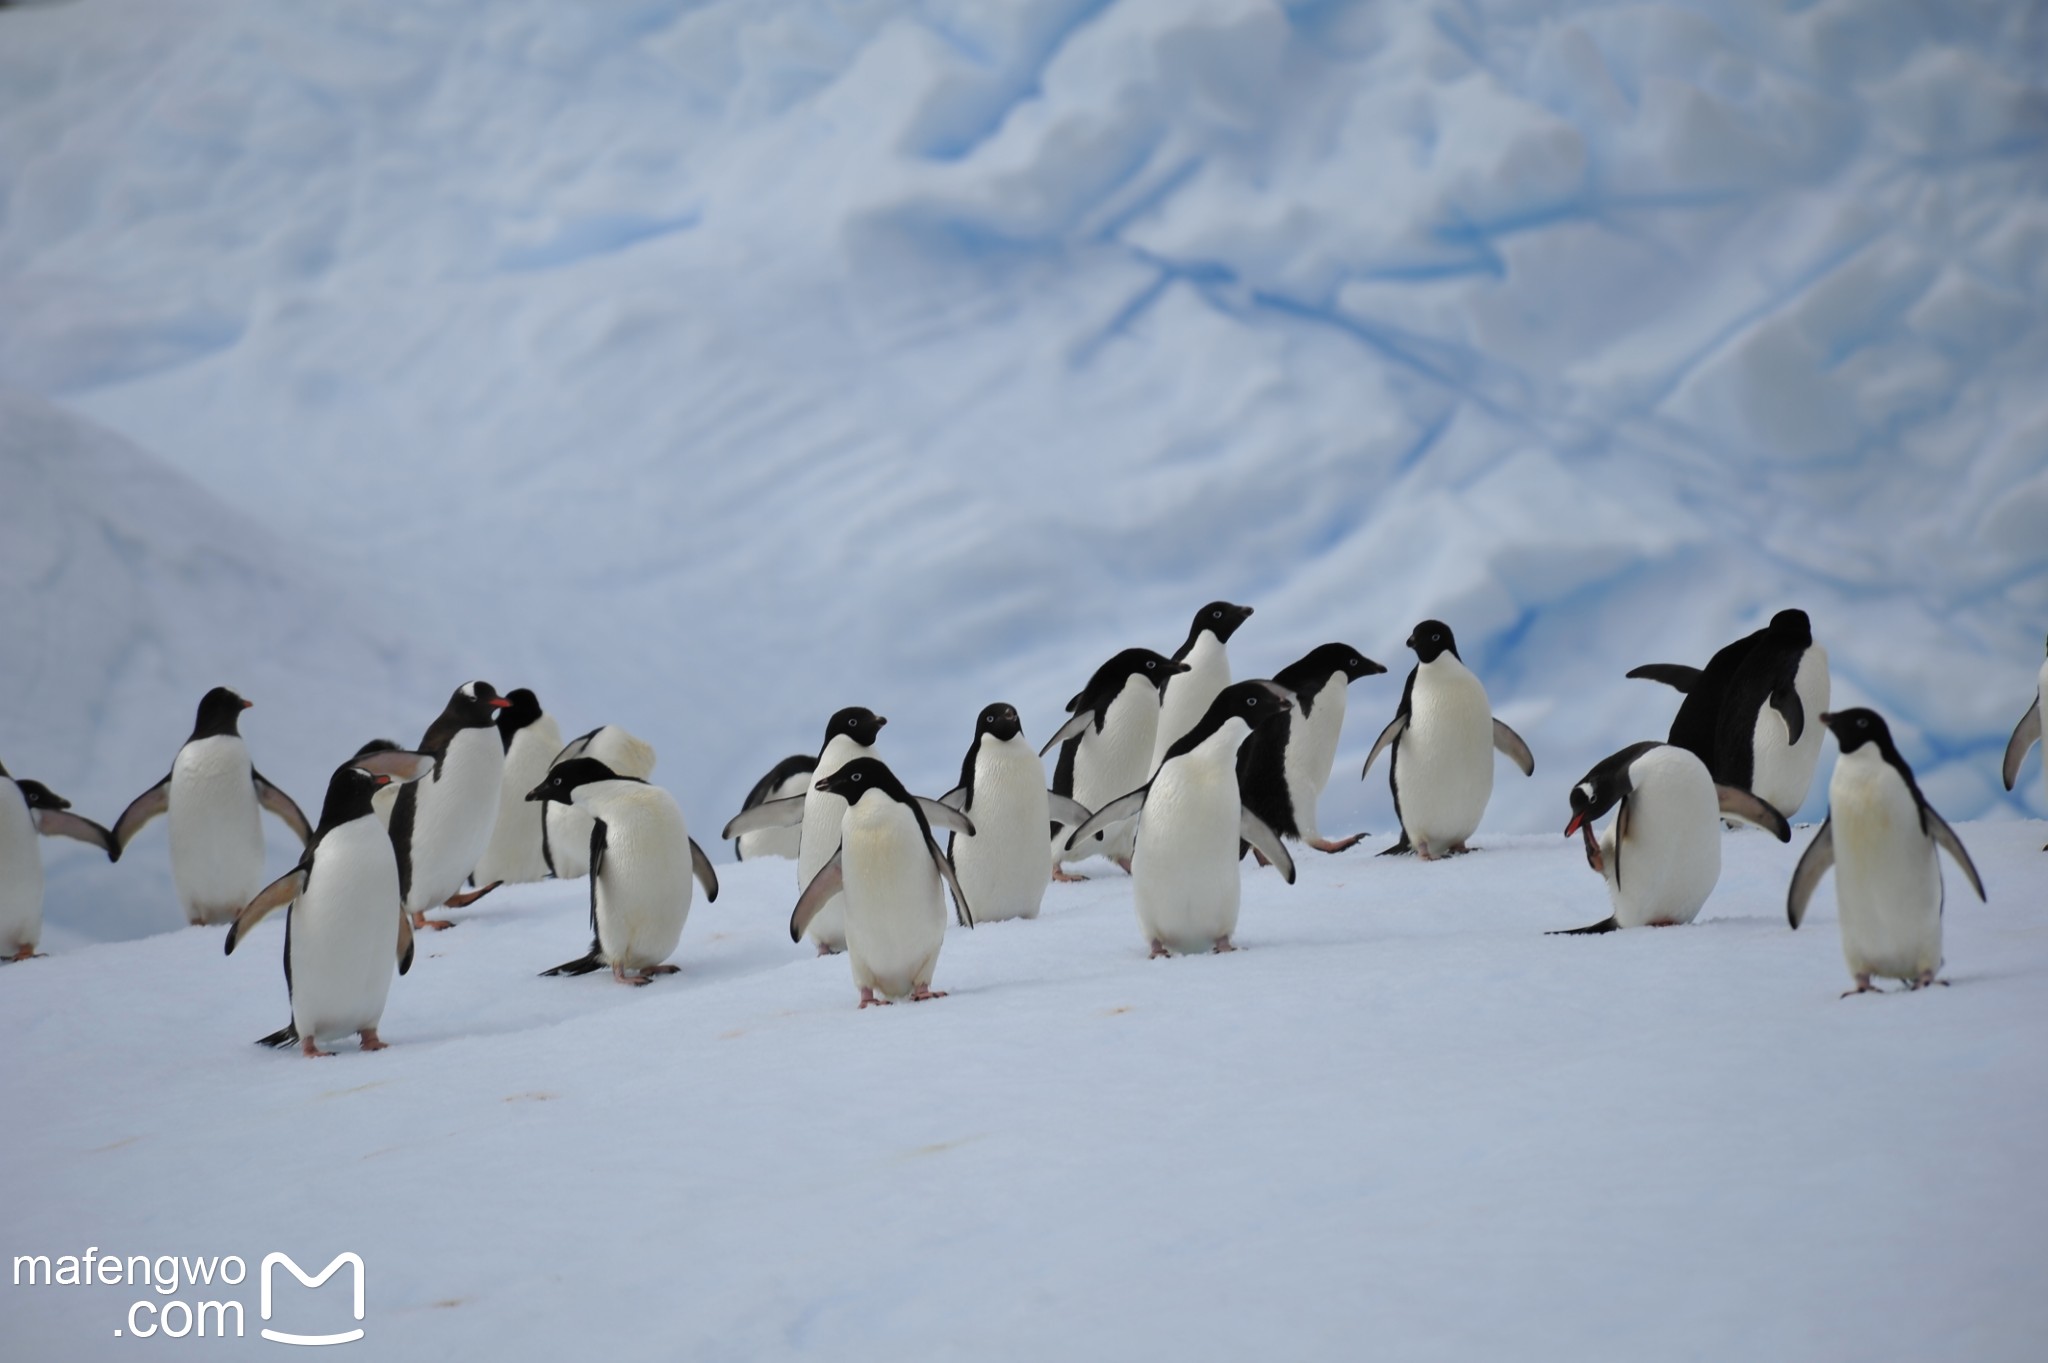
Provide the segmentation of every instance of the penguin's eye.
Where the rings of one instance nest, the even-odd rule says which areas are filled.
[[[1431,637],[1432,641],[1441,641],[1441,634],[1433,633]]]
[[[1216,618],[1220,619],[1222,614],[1221,610],[1212,611],[1212,618]]]
[[[850,778],[853,783],[860,783],[863,779],[862,775],[858,773],[853,773]]]
[[[1255,707],[1258,703],[1257,697],[1247,697],[1246,701],[1247,707]]]
[[[1155,670],[1155,662],[1147,660],[1144,665],[1147,670]]]

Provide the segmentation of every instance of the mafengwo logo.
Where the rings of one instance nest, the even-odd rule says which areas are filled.
[[[244,1302],[223,1296],[187,1300],[247,1281],[246,1261],[238,1255],[199,1257],[102,1254],[96,1245],[81,1255],[16,1255],[13,1259],[14,1287],[147,1287],[157,1295],[133,1300],[114,1336],[126,1338],[240,1338],[246,1333]],[[365,1265],[359,1254],[344,1251],[311,1275],[288,1254],[273,1251],[261,1259],[258,1277],[260,1337],[279,1344],[316,1347],[352,1343],[365,1337]],[[345,1278],[353,1327],[313,1332],[305,1326],[346,1324],[333,1288],[316,1299],[285,1284],[281,1295],[274,1286],[284,1274],[308,1291],[320,1289],[339,1274]],[[279,1325],[298,1324],[302,1329],[272,1328],[274,1311]]]
[[[344,1252],[331,1261],[317,1276],[308,1277],[289,1256],[278,1251],[267,1255],[261,1263],[261,1317],[266,1323],[272,1318],[272,1285],[274,1268],[282,1265],[305,1287],[317,1289],[343,1267],[353,1268],[353,1319],[363,1321],[365,1313],[363,1260],[353,1252]],[[260,1333],[266,1339],[291,1345],[320,1346],[351,1342],[361,1339],[366,1331],[360,1326],[345,1332],[319,1335],[303,1335],[274,1330],[265,1326]]]

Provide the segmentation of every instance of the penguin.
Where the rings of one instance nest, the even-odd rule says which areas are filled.
[[[1805,802],[1819,757],[1822,732],[1807,721],[1827,708],[1831,694],[1827,651],[1814,640],[1808,615],[1798,608],[1777,611],[1767,626],[1718,650],[1703,670],[1674,664],[1649,664],[1631,670],[1626,676],[1664,682],[1685,694],[1668,739],[1702,758],[1716,783],[1746,790],[1790,816]]]
[[[388,830],[397,795],[404,784],[400,782],[392,782],[377,788],[372,797],[373,808],[381,824]],[[360,758],[371,756],[381,752],[403,751],[401,744],[386,738],[377,738],[368,741],[359,748],[354,756]]]
[[[457,688],[416,749],[435,759],[430,776],[404,785],[393,807],[388,834],[396,852],[401,893],[414,929],[453,927],[449,920],[428,918],[429,909],[468,906],[497,887],[494,881],[468,893],[458,892],[490,841],[498,806],[505,751],[494,726],[498,714],[511,706],[489,683],[477,679]]]
[[[1900,979],[1912,990],[1939,982],[1944,891],[1936,847],[1946,850],[1962,870],[1981,901],[1986,898],[1981,879],[1960,839],[1925,799],[1881,716],[1864,707],[1819,715],[1820,722],[1835,734],[1840,752],[1830,783],[1828,816],[1800,858],[1787,895],[1788,921],[1795,931],[1801,924],[1812,892],[1831,866],[1836,870],[1836,894],[1844,955],[1855,986],[1841,997],[1876,991],[1872,977]]]
[[[1170,748],[1202,718],[1216,695],[1232,681],[1226,644],[1239,627],[1253,614],[1253,608],[1214,600],[1196,611],[1185,640],[1171,657],[1173,662],[1185,665],[1180,674],[1169,676],[1161,698],[1160,713],[1146,775],[1154,773]]]
[[[1525,742],[1508,726],[1492,716],[1485,688],[1461,661],[1450,626],[1433,619],[1416,625],[1405,644],[1417,653],[1418,662],[1408,675],[1396,716],[1380,734],[1368,756],[1361,776],[1367,775],[1380,752],[1391,747],[1390,784],[1403,831],[1400,840],[1380,855],[1416,853],[1426,861],[1464,852],[1490,798],[1493,782],[1492,750],[1497,749],[1533,776],[1533,758]]]
[[[593,821],[588,863],[592,944],[587,954],[542,972],[543,976],[582,975],[608,965],[616,982],[637,986],[649,984],[655,976],[676,973],[679,967],[664,962],[677,948],[691,906],[694,878],[702,883],[708,902],[718,896],[717,876],[701,846],[688,835],[682,811],[668,792],[637,778],[620,776],[596,758],[580,757],[553,766],[524,798],[528,801],[573,804],[589,813]]]
[[[1059,747],[1051,791],[1090,809],[1141,786],[1152,773],[1151,757],[1160,712],[1160,696],[1168,680],[1189,667],[1143,647],[1120,651],[1097,669],[1081,692],[1066,703],[1071,716],[1039,753]],[[1104,854],[1128,872],[1135,830],[1127,827],[1107,829],[1077,852],[1069,853],[1061,827],[1052,828],[1052,878],[1065,881],[1086,879],[1063,871],[1065,861]]]
[[[808,788],[816,765],[816,758],[810,754],[793,754],[779,762],[752,787],[743,803],[742,813],[768,801],[803,795]],[[757,859],[764,857],[798,858],[800,837],[797,826],[787,826],[743,834],[736,839],[735,855],[738,860]]]
[[[1551,935],[1597,934],[1625,928],[1691,923],[1717,883],[1721,865],[1721,818],[1735,818],[1761,826],[1782,842],[1790,841],[1790,828],[1782,814],[1749,792],[1713,783],[1705,764],[1688,750],[1668,743],[1640,742],[1611,755],[1594,766],[1570,791],[1571,818],[1563,832],[1583,835],[1589,866],[1604,877],[1614,912],[1601,922]],[[1595,837],[1593,822],[1613,808],[1616,818]]]
[[[1246,739],[1237,756],[1240,791],[1244,803],[1282,838],[1291,838],[1327,853],[1341,852],[1356,844],[1365,834],[1332,841],[1319,834],[1316,807],[1332,770],[1347,703],[1348,685],[1359,678],[1384,673],[1388,669],[1347,644],[1328,642],[1277,672],[1272,680],[1290,693],[1294,707],[1276,711]]]
[[[1239,841],[1249,842],[1292,884],[1296,876],[1293,862],[1276,832],[1240,801],[1235,759],[1242,742],[1273,710],[1293,707],[1287,691],[1269,680],[1252,680],[1224,687],[1194,728],[1174,744],[1147,785],[1108,803],[1071,835],[1076,843],[1118,820],[1138,819],[1132,871],[1136,915],[1153,957],[1201,951],[1231,952],[1240,906]]]
[[[180,748],[169,774],[129,803],[112,830],[116,852],[124,851],[138,831],[159,815],[169,812],[172,877],[190,924],[217,924],[231,921],[262,885],[264,850],[258,807],[281,819],[305,846],[314,831],[297,804],[255,770],[238,727],[241,712],[253,704],[226,687],[214,687],[200,701],[192,734]]]
[[[403,908],[397,852],[374,810],[374,794],[394,782],[412,782],[432,769],[435,759],[420,752],[386,750],[349,759],[331,775],[318,826],[296,866],[254,896],[234,921],[223,943],[228,955],[266,915],[281,907],[287,911],[282,960],[293,1019],[257,1043],[279,1049],[296,1043],[307,1058],[332,1055],[318,1046],[322,1038],[355,1033],[364,1052],[385,1049],[378,1032],[394,973],[407,974],[413,959],[412,922]]]
[[[2029,749],[2043,739],[2043,710],[2048,707],[2048,662],[2044,662],[2037,677],[2036,695],[2032,704],[2015,727],[2005,751],[2002,772],[2005,790],[2012,791],[2015,787],[2021,766]],[[2048,760],[2043,761],[2044,787],[2048,787]],[[2048,851],[2048,845],[2044,845],[2043,851]]]
[[[547,878],[550,872],[544,853],[544,808],[530,807],[524,797],[546,774],[555,756],[564,746],[557,721],[544,711],[532,689],[518,688],[506,694],[507,705],[496,722],[505,758],[497,813],[489,843],[470,876],[473,884],[538,882]]]
[[[542,855],[551,874],[560,879],[573,880],[587,875],[592,815],[572,804],[543,802]],[[599,760],[620,776],[649,781],[658,759],[654,748],[619,725],[604,725],[567,743],[549,766],[587,756]]]
[[[947,806],[910,795],[886,765],[872,756],[857,756],[815,781],[811,803],[823,794],[844,808],[838,844],[801,893],[791,916],[790,939],[800,942],[818,914],[836,899],[843,904],[845,948],[860,997],[859,1009],[907,997],[915,1001],[946,997],[929,987],[947,927],[943,883],[951,889],[961,924],[972,929],[975,919],[953,867],[932,837],[933,823],[972,837],[976,827],[970,819]]]
[[[1051,874],[1042,843],[1048,824],[1078,827],[1091,813],[1072,799],[1046,789],[1042,760],[1023,737],[1017,709],[1000,701],[985,707],[977,718],[975,733],[963,759],[959,784],[939,802],[968,816],[978,830],[974,835],[949,834],[946,852],[975,910],[976,922],[1037,917]]]
[[[35,958],[41,934],[44,878],[37,835],[69,837],[102,849],[111,861],[119,859],[112,832],[91,820],[69,813],[70,803],[36,780],[13,778],[0,764],[0,964]]]
[[[817,784],[857,758],[871,755],[886,718],[860,707],[847,707],[835,713],[828,722],[825,739],[814,767],[814,779],[807,794],[767,801],[733,818],[720,835],[728,840],[755,831],[799,824],[798,883],[800,893],[811,885],[837,849],[846,801]],[[844,909],[835,897],[830,897],[805,919],[818,955],[834,954],[847,948]]]

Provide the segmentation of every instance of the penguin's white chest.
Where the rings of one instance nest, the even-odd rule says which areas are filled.
[[[1708,768],[1691,753],[1675,747],[1659,747],[1631,766],[1633,790],[1627,799],[1629,835],[1616,846],[1617,817],[1601,834],[1604,870],[1616,922],[1622,927],[1681,924],[1692,922],[1717,883],[1721,865],[1721,836],[1718,801]]]
[[[418,911],[435,908],[460,889],[490,841],[497,814],[505,753],[499,733],[491,727],[471,727],[459,731],[449,744],[438,774],[416,781],[414,820],[409,847],[411,863],[407,908]]]
[[[1752,737],[1753,761],[1751,791],[1790,819],[1805,802],[1820,755],[1825,727],[1818,717],[1828,709],[1830,698],[1830,675],[1826,650],[1816,643],[1805,651],[1795,676],[1795,690],[1803,708],[1804,722],[1799,742],[1792,744],[1784,717],[1768,703],[1759,708]]]
[[[591,801],[590,807],[606,824],[606,846],[595,889],[598,951],[604,963],[641,971],[663,962],[677,949],[692,902],[693,882],[688,836],[681,811],[667,791],[634,783],[627,791]]]
[[[1139,820],[1132,873],[1135,908],[1146,939],[1183,954],[1208,950],[1235,931],[1240,906],[1239,835],[1241,812],[1234,757],[1246,731],[1241,721],[1234,721],[1199,747],[1167,762],[1155,776]]]
[[[15,783],[7,778],[0,778],[0,954],[10,954],[21,946],[34,946],[40,940],[44,879],[38,835],[30,810]]]
[[[811,789],[807,795],[798,852],[798,892],[802,891],[838,850],[847,804],[841,796]],[[847,948],[844,895],[834,897],[816,913],[805,935],[826,950],[837,951]],[[833,774],[855,758],[872,752],[870,748],[841,733],[828,741],[809,780],[811,784]]]
[[[1152,771],[1154,747],[1161,717],[1158,691],[1151,681],[1134,675],[1104,710],[1100,734],[1091,726],[1082,736],[1075,756],[1072,798],[1091,811],[1144,785]],[[1129,821],[1108,831],[1104,838],[1065,855],[1076,859],[1096,854],[1126,860],[1131,854],[1134,828]],[[1063,851],[1064,834],[1055,841],[1056,856]]]
[[[2044,663],[2037,678],[2037,703],[2044,721],[2048,723],[2048,663]],[[2048,737],[2044,737],[2039,755],[2044,795],[2044,803],[2048,803]]]
[[[1175,675],[1169,680],[1162,698],[1159,721],[1145,776],[1149,777],[1163,760],[1168,749],[1199,722],[1215,698],[1232,680],[1226,645],[1209,632],[1202,632],[1183,660],[1190,670]]]
[[[846,948],[856,985],[890,997],[901,997],[930,982],[948,921],[940,879],[914,815],[901,802],[872,795],[847,810],[843,820],[841,847]]]
[[[1923,831],[1913,794],[1872,744],[1868,744],[1838,760],[1830,785],[1830,825],[1835,855],[1836,892],[1845,958],[1852,974],[1911,980],[1940,969],[1942,888],[1935,842]]]
[[[1348,699],[1348,679],[1342,672],[1334,674],[1314,698],[1306,717],[1298,712],[1290,716],[1289,740],[1284,753],[1284,772],[1297,830],[1306,841],[1320,838],[1317,806],[1332,772]]]
[[[168,810],[170,851],[174,883],[191,922],[213,923],[230,921],[262,886],[264,848],[250,758],[242,738],[234,735],[220,735],[189,742],[182,747],[172,768]]]
[[[1418,669],[1411,695],[1409,723],[1396,742],[1395,780],[1400,818],[1412,845],[1437,856],[1464,842],[1477,829],[1493,787],[1493,731],[1489,700],[1482,684],[1454,655],[1445,654]]]
[[[396,968],[401,913],[396,862],[387,834],[375,816],[364,816],[329,831],[320,841],[304,894],[291,906],[288,931],[293,1019],[301,1037],[334,1037],[379,1025]]]
[[[543,855],[543,825],[549,802],[528,802],[524,796],[544,779],[554,757],[563,747],[558,725],[551,715],[545,715],[517,731],[505,755],[499,787],[498,810],[487,847],[475,866],[475,878],[479,887],[493,882],[528,883],[545,879],[549,870]]]
[[[1043,841],[1051,821],[1041,763],[1029,744],[1019,737],[999,742],[989,738],[980,738],[970,816],[977,833],[953,837],[952,852],[956,873],[977,922],[1036,917],[1051,875]]]

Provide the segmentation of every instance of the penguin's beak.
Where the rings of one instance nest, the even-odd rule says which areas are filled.
[[[877,716],[876,725],[877,729],[885,727],[888,722],[887,718],[883,716]]]
[[[813,786],[814,790],[828,794],[837,793],[838,787],[835,776],[826,776],[818,780]]]
[[[510,708],[511,702],[501,697],[491,699],[488,703],[493,709],[505,709]]]
[[[1577,833],[1586,820],[1583,811],[1575,811],[1571,819],[1564,830],[1563,836],[1569,837]]]
[[[253,702],[245,699],[241,701],[241,708],[244,709],[253,708]]]
[[[1191,670],[1192,665],[1186,662],[1182,662],[1175,665],[1172,672],[1176,674],[1187,672]]]

